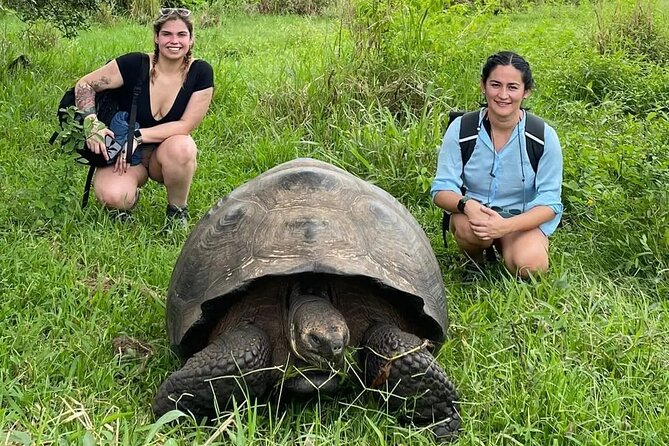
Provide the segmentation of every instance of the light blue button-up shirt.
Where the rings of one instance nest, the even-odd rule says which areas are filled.
[[[558,226],[563,211],[561,193],[563,162],[560,144],[555,130],[546,123],[544,133],[544,152],[539,161],[536,176],[526,151],[525,126],[526,122],[525,114],[514,130],[508,142],[499,152],[495,151],[490,137],[482,124],[483,108],[479,114],[479,131],[474,150],[463,171],[459,139],[461,117],[456,118],[448,128],[444,136],[438,158],[437,171],[431,189],[432,198],[438,191],[447,190],[460,193],[463,185],[466,189],[466,195],[490,207],[497,206],[505,210],[517,209],[523,212],[538,206],[548,206],[554,211],[555,217],[539,226],[540,230],[549,237]]]

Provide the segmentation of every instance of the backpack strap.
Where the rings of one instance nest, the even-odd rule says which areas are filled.
[[[458,117],[462,117],[458,143],[459,142],[462,160],[463,172],[466,164],[469,160],[474,150],[480,129],[479,122],[479,111],[466,112],[452,111],[449,114],[448,126]],[[526,149],[530,163],[535,173],[537,172],[539,161],[543,154],[545,142],[544,137],[545,122],[537,116],[526,111],[526,122],[525,131]],[[442,236],[446,247],[450,223],[451,214],[444,211],[442,217]],[[463,186],[462,194],[466,194],[466,190]]]
[[[449,125],[457,116],[462,116],[459,138],[464,173],[464,168],[473,153],[480,129],[479,122],[479,111],[475,111],[466,113],[458,112],[449,112]],[[526,126],[525,130],[526,144],[526,148],[530,162],[535,173],[536,173],[539,161],[543,154],[545,141],[544,136],[545,122],[537,116],[526,111]]]
[[[525,129],[526,149],[530,163],[535,173],[537,172],[539,161],[543,154],[545,142],[544,139],[544,134],[545,122],[540,118],[526,111],[526,125]]]
[[[133,89],[133,93],[128,125],[128,135],[126,141],[126,147],[134,138],[134,128],[136,120],[137,106],[137,101],[143,85],[144,75],[148,69],[148,56],[142,58],[140,76]],[[82,208],[86,208],[88,201],[95,167],[90,164],[82,198]],[[130,163],[132,156],[131,150],[127,150],[126,157],[127,162]]]
[[[447,246],[447,235],[449,231],[451,214],[443,209],[442,214],[442,218],[441,225],[443,242],[445,247]]]
[[[462,158],[463,172],[466,164],[469,160],[474,150],[478,136],[478,133],[480,129],[479,122],[479,110],[462,114],[462,117],[459,136],[459,142]]]
[[[457,111],[453,111],[449,113],[449,125],[458,117],[462,117],[460,125],[459,140],[458,138],[462,161],[462,171],[464,174],[464,169],[474,150],[480,129],[479,124],[479,111],[465,112]],[[447,235],[449,230],[451,214],[447,211],[443,211],[442,216],[442,235],[445,247],[447,244]],[[463,186],[462,191],[463,195],[467,192]]]
[[[143,86],[144,78],[148,69],[148,55],[143,55],[141,63],[140,76],[133,89],[132,103],[129,116],[128,127],[128,134],[126,140],[126,147],[131,147],[130,145],[134,138],[134,134],[137,110],[137,100]],[[131,149],[126,151],[126,157],[127,163],[131,163],[132,153]]]
[[[93,165],[89,165],[89,167],[82,197],[82,204],[81,202],[82,209],[86,207],[88,203],[90,193],[90,189],[95,170],[96,169]]]

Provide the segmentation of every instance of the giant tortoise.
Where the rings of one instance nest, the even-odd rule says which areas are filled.
[[[327,163],[311,159],[297,159],[272,168],[238,188],[218,202],[192,230],[174,267],[167,298],[167,327],[172,350],[186,363],[160,386],[152,408],[157,417],[176,407],[199,418],[211,418],[230,405],[232,398],[259,398],[271,394],[336,392],[340,380],[332,375],[345,369],[345,358],[352,358],[362,388],[377,388],[388,400],[389,409],[403,413],[418,426],[428,426],[439,437],[454,438],[460,426],[456,389],[429,350],[441,346],[447,326],[446,298],[441,272],[426,235],[406,208],[385,191]]]

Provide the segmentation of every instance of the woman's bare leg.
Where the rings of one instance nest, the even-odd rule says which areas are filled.
[[[148,171],[143,165],[129,166],[126,172],[121,175],[117,172],[114,172],[114,165],[101,168],[97,168],[94,177],[93,186],[96,198],[108,208],[122,210],[129,210],[135,205],[138,194],[138,188],[145,184],[148,178]]]
[[[461,251],[470,259],[480,265],[484,263],[484,250],[488,248],[492,245],[492,240],[482,240],[473,233],[467,216],[463,214],[451,214],[450,229],[453,233],[457,244]]]
[[[197,148],[193,139],[188,135],[175,135],[164,140],[153,153],[149,161],[149,174],[151,178],[164,184],[167,190],[168,203],[180,207],[186,206],[189,192],[196,167]]]
[[[547,271],[549,266],[548,250],[549,244],[548,239],[540,229],[536,228],[528,231],[521,231],[510,233],[498,240],[501,250],[505,265],[510,272],[522,278],[527,278],[534,273]]]

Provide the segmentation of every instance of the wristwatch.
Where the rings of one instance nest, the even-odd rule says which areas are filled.
[[[471,198],[472,197],[464,196],[458,201],[457,208],[458,212],[463,213],[464,213],[465,207],[466,202],[470,200]]]
[[[138,146],[139,145],[143,143],[143,140],[141,132],[138,128],[134,132],[134,138],[137,142]]]

